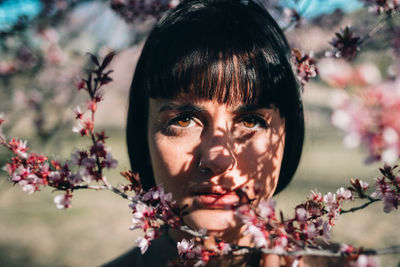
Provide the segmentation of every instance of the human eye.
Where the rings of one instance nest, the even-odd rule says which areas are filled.
[[[254,130],[262,128],[263,129],[268,128],[268,124],[265,118],[264,118],[259,115],[253,114],[248,114],[241,117],[240,116],[239,123],[243,126],[248,129]]]
[[[183,114],[175,117],[170,120],[169,119],[168,125],[169,127],[173,127],[188,128],[194,126],[195,122],[193,116],[187,114]]]

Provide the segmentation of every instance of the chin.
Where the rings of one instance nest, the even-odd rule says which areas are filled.
[[[189,226],[195,229],[202,229],[206,228],[208,230],[208,234],[224,235],[226,231],[232,230],[238,227],[239,223],[235,217],[234,211],[230,210],[216,209],[199,209],[192,211],[186,216],[184,218],[185,223]]]

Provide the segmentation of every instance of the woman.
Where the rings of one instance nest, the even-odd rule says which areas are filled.
[[[179,207],[185,207],[189,214],[182,217],[185,223],[195,229],[207,228],[209,234],[239,245],[253,246],[251,239],[243,233],[243,228],[230,208],[240,201],[237,191],[244,192],[254,205],[273,196],[287,186],[296,170],[301,155],[304,133],[303,111],[299,85],[290,63],[290,50],[282,31],[264,8],[254,0],[247,1],[229,0],[189,0],[182,3],[161,18],[149,36],[137,65],[131,88],[127,128],[127,140],[132,169],[140,173],[144,187],[148,189],[156,184],[162,184],[167,192],[171,192]],[[178,230],[170,230],[152,244],[144,256],[136,249],[117,259],[109,265],[164,266],[177,257],[176,242],[187,236]],[[242,257],[229,257],[210,261],[211,265],[258,266],[261,259],[253,254]],[[279,265],[279,257],[265,257],[260,262]]]

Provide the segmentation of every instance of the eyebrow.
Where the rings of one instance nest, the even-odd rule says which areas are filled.
[[[234,112],[237,113],[243,112],[247,112],[263,109],[270,109],[270,107],[261,106],[259,105],[252,104],[248,105],[242,105],[235,109]]]
[[[182,105],[169,104],[163,106],[159,109],[159,113],[160,113],[167,110],[176,110],[182,112],[199,112],[204,111],[204,108],[197,106],[188,104]]]

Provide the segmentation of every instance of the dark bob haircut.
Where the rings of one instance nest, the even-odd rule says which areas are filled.
[[[283,33],[277,24],[264,8],[257,0],[189,0],[184,1],[161,18],[150,34],[137,64],[131,87],[127,123],[127,144],[132,170],[139,173],[142,178],[143,187],[147,189],[155,185],[149,154],[147,135],[148,110],[149,98],[173,98],[184,92],[197,97],[214,100],[220,103],[232,103],[240,101],[246,104],[255,104],[267,107],[277,107],[281,117],[285,119],[285,129],[286,133],[284,153],[276,194],[289,184],[297,168],[301,154],[304,136],[304,126],[303,109],[300,92],[300,87],[290,61],[291,52]]]

